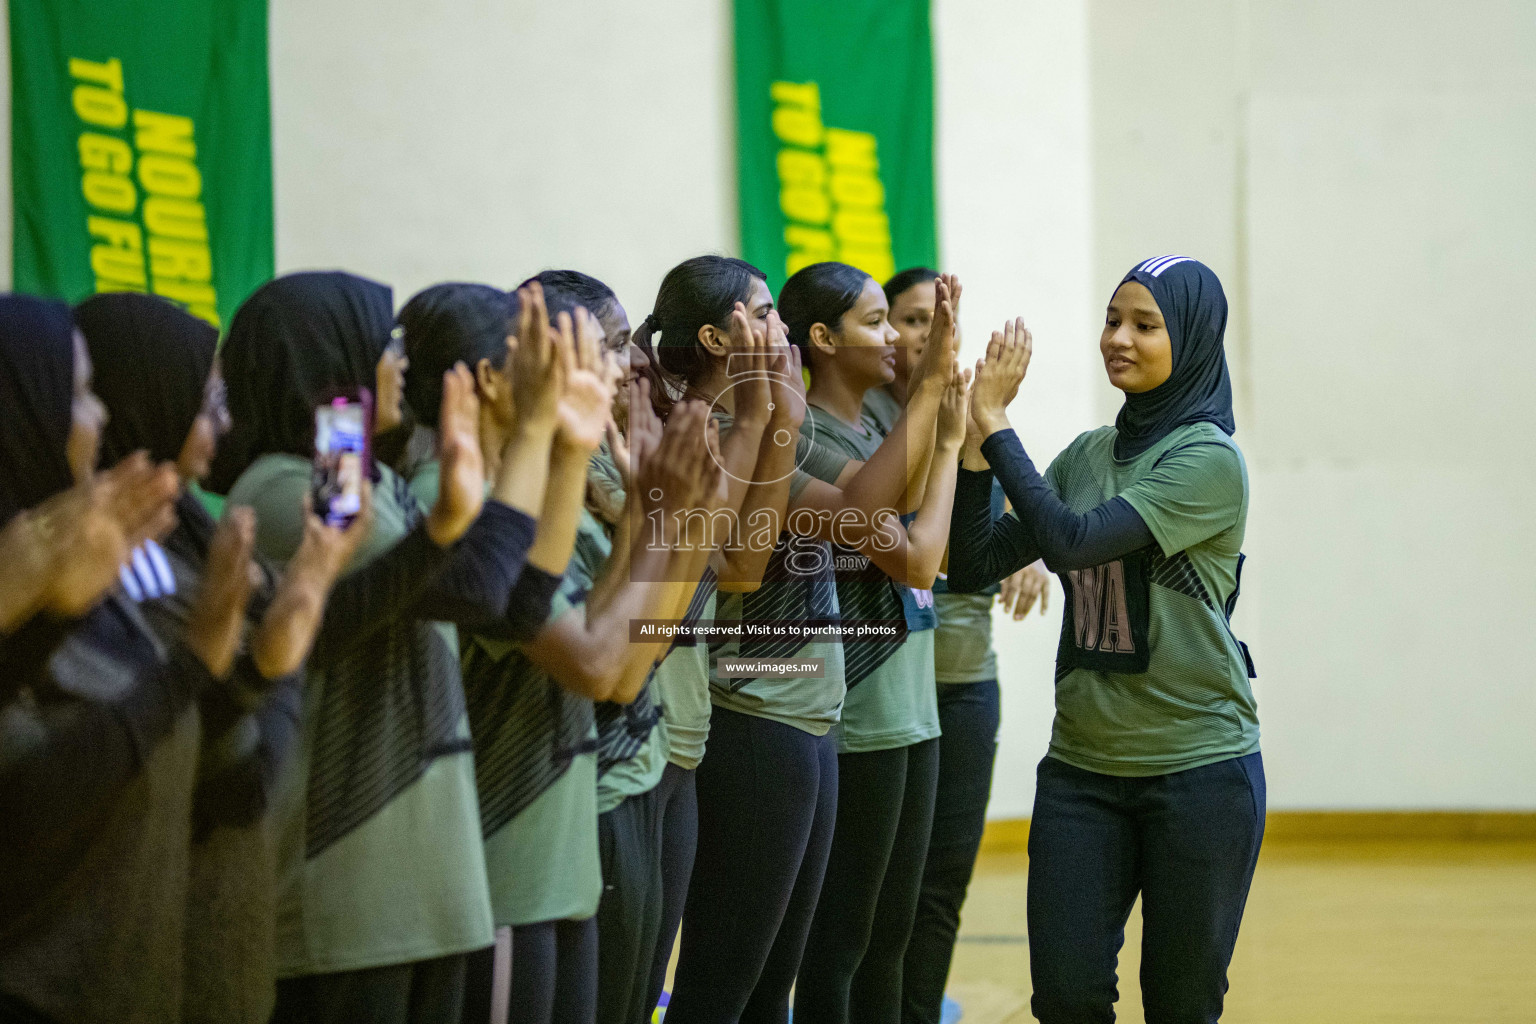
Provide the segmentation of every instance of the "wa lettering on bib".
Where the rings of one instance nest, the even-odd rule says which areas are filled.
[[[1150,546],[1108,562],[1059,574],[1067,594],[1057,661],[1060,669],[1081,668],[1120,674],[1146,673],[1150,661],[1149,624],[1150,586],[1148,568]]]

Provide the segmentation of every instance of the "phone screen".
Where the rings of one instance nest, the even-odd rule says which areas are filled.
[[[316,409],[313,473],[313,509],[329,525],[343,528],[350,524],[361,511],[363,480],[369,469],[369,410],[366,398],[339,397]]]

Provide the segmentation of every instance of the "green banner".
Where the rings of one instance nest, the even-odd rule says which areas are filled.
[[[266,0],[10,0],[14,289],[76,301],[97,291],[149,291],[171,299],[216,326],[227,324],[239,303],[274,271]]]
[[[882,281],[899,268],[937,262],[933,162],[933,76],[929,2],[922,0],[734,0],[740,206],[743,256],[766,271],[775,291],[796,269],[824,259],[854,264]]]

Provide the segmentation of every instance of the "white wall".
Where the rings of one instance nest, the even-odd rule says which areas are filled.
[[[1201,256],[1221,274],[1234,308],[1228,344],[1254,492],[1240,633],[1254,645],[1272,807],[1536,807],[1536,587],[1531,584],[1536,458],[1526,437],[1524,356],[1536,338],[1522,302],[1536,247],[1536,4],[1195,0],[1153,5],[1126,0],[935,0],[941,254],[968,286],[961,317],[969,356],[1005,317],[1023,313],[1036,331],[1036,359],[1014,415],[1033,452],[1045,456],[1114,413],[1119,397],[1103,383],[1094,340],[1107,291],[1133,261],[1172,250]],[[611,282],[636,319],[648,311],[662,273],[682,257],[736,247],[729,4],[721,0],[413,3],[406,0],[272,0],[271,48],[278,270],[342,266],[394,284],[398,301],[433,281],[457,277],[509,284],[545,266],[575,265]],[[1006,702],[993,816],[1027,815],[1048,733],[1059,592],[1050,617],[996,626]]]
[[[486,280],[506,287],[545,267],[576,266],[609,281],[636,318],[648,311],[664,271],[684,257],[736,247],[729,7],[713,0],[642,4],[608,1],[560,4],[466,0],[450,5],[400,0],[272,0],[270,45],[278,270],[339,265],[392,283],[399,303],[419,288],[444,279]]]
[[[1252,478],[1248,576],[1238,626],[1254,647],[1272,807],[1536,808],[1536,589],[1530,574],[1536,566],[1536,457],[1528,440],[1526,353],[1536,342],[1536,326],[1524,313],[1536,243],[1536,5],[1499,2],[1331,2],[1327,0],[1194,0],[1174,6],[1092,0],[1096,272],[1104,292],[1137,257],[1174,250],[1206,256],[1233,297],[1239,431]]]
[[[1036,338],[1030,377],[1012,411],[1012,419],[1037,456],[1052,456],[1095,421],[1094,395],[1102,374],[1095,347],[1081,342],[1097,337],[1097,315],[1090,300],[1091,234],[1086,3],[1045,0],[941,0],[935,4],[939,198],[942,260],[962,278],[962,366],[980,356],[991,333],[1011,317],[1024,315]],[[1017,623],[995,614],[994,631],[1003,691],[1003,725],[990,816],[1028,817],[1034,799],[1034,768],[1048,745],[1053,707],[1053,663],[1060,622],[1060,589],[1054,582],[1050,613]]]
[[[1536,807],[1536,588],[1529,573],[1536,567],[1536,458],[1528,440],[1530,395],[1522,357],[1536,345],[1536,325],[1522,314],[1536,253],[1536,6],[1484,2],[1391,4],[1393,46],[1380,47],[1380,12],[1316,2],[1254,6],[1248,176],[1256,441],[1263,458],[1255,489],[1266,498],[1259,523],[1267,565],[1260,641],[1274,652],[1267,690],[1278,780],[1289,799],[1316,805]]]

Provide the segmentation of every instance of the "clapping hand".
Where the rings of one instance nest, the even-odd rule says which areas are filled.
[[[772,343],[766,333],[761,337],[751,327],[744,304],[737,301],[730,317],[729,333],[730,345],[727,360],[730,377],[737,382],[733,387],[735,399],[734,410],[737,424],[752,422],[764,424],[770,419],[774,405],[770,377],[771,364],[770,347]],[[770,317],[776,318],[776,313],[770,313]]]
[[[789,343],[786,329],[776,309],[768,314],[767,355],[772,383],[772,401],[770,422],[776,427],[798,431],[803,424],[808,408],[801,349]]]
[[[304,531],[300,545],[285,569],[285,578],[299,573],[313,573],[328,587],[351,562],[363,539],[367,537],[372,527],[372,481],[365,478],[361,486],[359,511],[345,528],[339,528],[328,524],[313,511],[311,496],[307,492],[303,499]]]
[[[251,562],[255,538],[255,514],[249,507],[234,507],[227,510],[210,543],[206,567],[187,626],[186,643],[214,678],[222,680],[229,674],[243,634],[246,608],[252,588]]]
[[[542,286],[535,281],[518,290],[519,311],[517,336],[508,338],[513,404],[518,427],[512,434],[539,428],[553,429],[570,362],[568,354],[560,350],[559,342],[551,330]]]
[[[934,314],[927,339],[913,368],[911,381],[914,387],[929,382],[935,386],[947,387],[950,377],[950,368],[956,362],[957,310],[962,289],[958,277],[951,274],[939,275],[935,282],[936,293]]]
[[[359,512],[345,528],[332,527],[314,512],[309,494],[303,498],[304,532],[300,546],[289,561],[265,615],[249,641],[250,654],[262,678],[273,680],[299,670],[308,656],[328,595],[337,577],[350,564],[372,525],[372,483],[365,478],[361,487]]]
[[[951,376],[940,405],[937,422],[936,444],[952,451],[957,450],[964,442],[969,420],[968,409],[971,374],[970,370],[962,371],[956,366],[951,369]]]
[[[640,461],[659,445],[664,427],[650,400],[650,383],[643,377],[629,382],[628,391],[627,438],[611,420],[606,429],[613,460],[627,494],[633,494]]]
[[[705,425],[709,415],[707,405],[700,401],[683,401],[675,404],[663,429],[659,445],[638,460],[638,488],[642,510],[648,520],[661,522],[663,543],[673,547],[679,542],[678,523],[681,513],[699,505],[701,497],[719,483],[706,471],[713,460],[708,450]]]
[[[163,537],[175,528],[178,479],[171,464],[155,466],[141,451],[88,480],[47,500],[30,514],[38,542],[46,548],[51,564],[49,579],[40,597],[41,608],[58,617],[78,617],[93,607],[118,579],[119,571],[133,549],[146,540]]]
[[[558,401],[558,437],[562,443],[589,453],[599,448],[612,416],[612,403],[616,388],[616,378],[611,361],[603,354],[601,327],[586,309],[578,307],[574,318],[562,312],[557,319],[557,345],[563,365],[563,382]]]
[[[427,518],[426,527],[433,542],[440,547],[452,546],[465,533],[479,514],[485,498],[484,462],[479,443],[479,404],[472,376],[462,362],[445,372],[439,425],[440,488],[437,500]]]
[[[992,434],[1010,427],[1006,414],[1006,408],[1016,395],[1027,370],[1032,352],[1032,336],[1021,317],[1003,326],[1004,330],[994,332],[988,345],[986,358],[977,364],[971,403],[971,416],[983,440]]]

